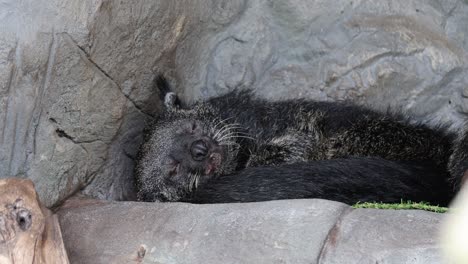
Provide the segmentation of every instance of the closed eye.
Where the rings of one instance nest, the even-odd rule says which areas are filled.
[[[197,128],[197,126],[196,122],[192,122],[191,129],[192,134]]]
[[[171,169],[169,171],[169,176],[172,177],[176,175],[177,175],[177,174],[179,170],[179,164],[176,165],[171,167]]]
[[[174,166],[178,165],[180,162],[175,158],[171,155],[170,154],[166,160],[165,165]]]
[[[168,175],[171,177],[175,176],[178,173],[180,165],[180,162],[176,160],[176,159],[169,155],[166,161],[165,165],[168,166]]]

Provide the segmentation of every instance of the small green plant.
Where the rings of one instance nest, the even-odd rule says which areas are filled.
[[[425,202],[416,202],[406,201],[402,201],[399,203],[392,203],[394,204],[386,203],[372,203],[368,202],[362,203],[358,202],[351,207],[356,208],[364,208],[383,209],[406,210],[412,209],[429,211],[434,212],[440,213],[444,213],[448,211],[448,207],[443,207],[431,205]]]

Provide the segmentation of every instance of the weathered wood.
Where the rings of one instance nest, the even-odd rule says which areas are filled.
[[[52,264],[65,264],[69,263],[63,242],[60,227],[56,216],[40,204],[33,184],[30,180],[16,179],[13,178],[0,180],[0,264],[12,264],[16,263],[27,264],[37,264],[41,263]]]

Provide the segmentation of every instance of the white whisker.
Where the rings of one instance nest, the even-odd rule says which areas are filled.
[[[254,140],[254,138],[246,136],[236,135],[231,135],[222,139],[224,140],[222,141],[227,141],[231,139],[242,138],[253,140]]]
[[[232,117],[229,117],[222,120],[220,118],[218,122],[214,127],[214,131],[215,129],[216,131],[218,126],[223,124],[223,123],[229,119],[232,119]]]
[[[215,131],[219,125],[222,125],[223,121],[224,120],[219,120],[217,124],[216,122],[216,125],[214,127]]]
[[[191,193],[193,188],[194,182],[194,175],[191,173],[189,173],[190,180],[188,188],[189,193],[190,191]]]
[[[237,134],[236,131],[231,131],[227,133],[222,135],[222,137],[220,137],[220,141],[223,141],[223,139]]]
[[[236,138],[242,138],[254,140],[254,137],[246,135],[237,135]]]
[[[236,123],[231,123],[233,124],[227,124],[224,126],[223,126],[221,130],[222,130],[222,131],[226,129],[239,128],[241,127],[240,124]]]
[[[220,129],[217,132],[213,137],[215,140],[219,141],[221,141],[217,139],[224,137],[223,136],[223,134],[228,133],[229,131],[233,129],[240,128],[239,124],[235,124],[237,123],[233,124],[228,124],[224,126]]]
[[[195,177],[195,186],[194,187],[195,189],[198,188],[199,181],[201,174],[199,173],[197,173]]]

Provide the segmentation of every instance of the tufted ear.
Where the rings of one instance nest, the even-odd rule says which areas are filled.
[[[171,91],[171,88],[166,78],[161,74],[159,74],[156,78],[155,82],[157,87],[159,90],[159,94],[161,101],[163,101],[166,108],[170,110],[171,109],[176,109],[180,108],[181,104],[180,100],[175,92]]]

